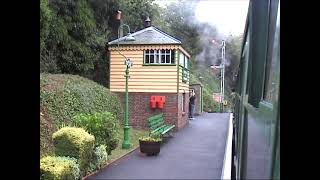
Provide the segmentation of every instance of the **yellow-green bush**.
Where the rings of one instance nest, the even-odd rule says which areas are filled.
[[[42,158],[40,161],[40,179],[43,180],[60,180],[64,179],[71,180],[75,180],[79,179],[80,175],[79,164],[78,166],[77,161],[75,158],[65,157],[60,157],[49,156]]]
[[[91,135],[81,128],[71,127],[64,127],[57,131],[58,132],[53,133],[53,141],[55,149],[55,154],[59,156],[68,156],[76,158],[79,162],[80,166],[81,175],[85,175],[88,169],[92,156],[94,149],[95,139],[93,135]]]

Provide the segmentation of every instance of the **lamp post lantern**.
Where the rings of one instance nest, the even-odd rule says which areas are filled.
[[[124,63],[126,66],[125,74],[124,77],[126,78],[125,91],[125,107],[124,126],[124,138],[122,146],[123,149],[129,149],[131,146],[132,145],[130,141],[129,134],[130,129],[128,115],[128,110],[129,106],[128,99],[128,78],[130,77],[129,74],[129,69],[132,67],[133,63],[132,61],[120,52],[119,47],[119,43],[121,40],[120,36],[119,38],[120,30],[121,27],[126,26],[128,28],[129,32],[127,36],[123,37],[122,41],[133,41],[136,39],[130,35],[130,28],[128,25],[124,24],[123,24],[119,26],[118,31],[118,42],[117,40],[118,48],[118,53],[124,57],[125,58],[125,62]]]

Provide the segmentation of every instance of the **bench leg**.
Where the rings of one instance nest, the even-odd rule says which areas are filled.
[[[168,134],[170,138],[173,138],[174,136],[171,130],[170,132],[169,130]]]

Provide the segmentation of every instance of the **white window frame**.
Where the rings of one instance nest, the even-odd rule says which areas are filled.
[[[173,60],[172,62],[172,52],[175,50],[168,49],[148,49],[144,51],[144,64],[163,64],[164,65],[175,64]],[[153,63],[149,62],[151,61],[151,55],[153,55]],[[164,63],[162,63],[162,56],[164,55]],[[167,64],[167,57],[169,54],[169,61]],[[153,53],[149,52],[153,50]],[[162,51],[164,50],[164,53]],[[169,51],[169,52],[166,51],[170,50]],[[147,62],[148,59],[148,63]]]

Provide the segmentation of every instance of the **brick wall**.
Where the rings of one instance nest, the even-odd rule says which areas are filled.
[[[179,120],[177,124],[178,130],[183,128],[187,125],[189,121],[188,122],[189,106],[189,93],[179,93],[178,98],[178,110],[179,108],[178,114],[178,118]],[[184,111],[183,113],[182,108],[183,102],[182,104],[183,99],[183,95],[185,99],[184,102]]]
[[[136,126],[144,128],[148,127],[147,119],[152,116],[163,112],[165,116],[165,119],[167,123],[176,125],[176,131],[186,126],[187,125],[188,119],[188,113],[182,115],[181,107],[178,104],[178,102],[181,102],[182,94],[177,95],[176,93],[151,93],[133,92],[129,94],[129,120],[131,126]],[[163,109],[156,108],[155,110],[150,107],[150,96],[166,96],[166,102]],[[125,93],[121,92],[114,92],[119,96],[124,108],[125,100]],[[189,102],[188,94],[186,94],[186,108],[188,111],[188,100]]]

